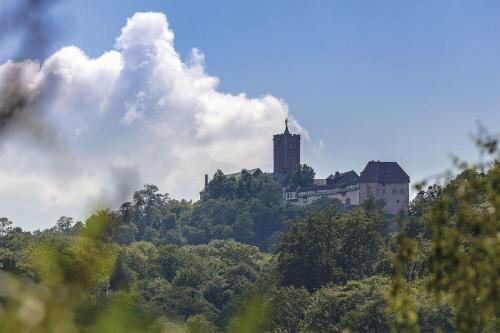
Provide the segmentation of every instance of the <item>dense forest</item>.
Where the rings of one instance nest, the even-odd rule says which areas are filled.
[[[336,200],[320,200],[305,208],[283,204],[280,186],[265,174],[254,176],[243,170],[240,179],[228,178],[218,171],[207,187],[211,198],[195,202],[172,199],[152,185],[146,185],[117,210],[101,210],[82,222],[62,216],[51,229],[32,232],[23,231],[6,218],[0,218],[0,331],[5,332],[144,332],[340,332],[346,330],[357,332],[434,332],[496,332],[500,323],[500,248],[498,236],[500,231],[500,167],[496,140],[488,137],[477,141],[488,161],[478,165],[457,164],[461,172],[439,185],[422,186],[410,205],[407,217],[396,217],[382,213],[380,202],[367,202],[363,206],[346,209]]]

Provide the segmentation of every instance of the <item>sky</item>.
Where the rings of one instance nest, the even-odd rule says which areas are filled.
[[[17,50],[16,33],[0,42],[0,84],[13,71],[20,71],[29,91],[31,109],[17,122],[11,124],[0,139],[0,215],[9,217],[17,225],[29,230],[51,226],[62,214],[82,219],[94,209],[103,205],[115,206],[130,198],[131,193],[146,183],[153,183],[175,198],[196,199],[203,184],[203,175],[219,168],[228,173],[244,168],[272,169],[272,135],[283,130],[284,117],[292,118],[292,130],[303,135],[302,162],[313,166],[320,178],[337,171],[356,170],[359,174],[368,160],[397,161],[415,182],[451,167],[451,153],[473,162],[478,156],[470,138],[478,120],[495,133],[500,127],[500,3],[496,1],[388,1],[366,2],[340,1],[201,1],[66,0],[58,3],[44,13],[55,20],[59,27],[51,36],[52,42],[38,60],[32,59],[29,50]]]

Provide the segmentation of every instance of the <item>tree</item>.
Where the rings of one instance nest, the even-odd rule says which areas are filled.
[[[135,242],[125,247],[124,252],[122,257],[127,267],[136,272],[138,278],[142,279],[160,277],[159,254],[157,247],[152,243],[144,241],[138,241],[140,242]]]
[[[486,174],[480,173],[464,179],[459,178],[455,188],[441,196],[431,210],[429,217],[432,244],[427,264],[430,275],[429,288],[436,293],[451,292],[453,296],[451,300],[456,308],[457,320],[457,328],[464,331],[470,331],[484,330],[492,324],[492,320],[498,319],[499,310],[498,297],[500,293],[498,283],[498,272],[500,272],[500,243],[498,237],[500,230],[500,163],[496,162]]]
[[[383,278],[375,276],[367,279],[347,282],[344,286],[337,286],[333,285],[324,287],[318,290],[312,297],[311,306],[306,310],[305,317],[305,324],[308,329],[315,332],[340,332],[346,329],[358,332],[385,332],[389,331],[390,321],[390,315],[384,312],[386,302],[384,296],[390,282],[388,278]]]
[[[309,186],[313,185],[314,181],[315,173],[314,169],[306,164],[301,164],[291,174],[288,182],[290,185]]]
[[[309,290],[314,290],[329,282],[341,283],[351,279],[357,279],[374,274],[381,254],[386,247],[385,224],[378,211],[367,211],[356,209],[345,214],[341,214],[333,205],[331,209],[319,214],[314,212],[304,220],[298,221],[291,226],[288,233],[283,236],[278,245],[277,252],[277,267],[283,285],[303,286]]]
[[[153,241],[157,241],[159,236],[158,231],[161,226],[163,218],[163,213],[167,206],[170,200],[169,195],[160,193],[158,187],[150,184],[146,184],[143,189],[134,193],[133,200],[130,207],[131,211],[127,212],[137,228],[137,240]],[[128,207],[124,207],[125,211]]]
[[[270,296],[266,306],[267,310],[265,314],[264,324],[266,331],[273,332],[290,332],[294,333],[302,331],[304,327],[305,312],[310,304],[310,295],[306,289],[302,288],[286,287],[282,288],[277,288]]]
[[[3,218],[0,218],[0,236],[4,236],[9,232],[12,230],[12,221],[5,217],[1,217]]]
[[[237,191],[237,181],[232,177],[229,178],[225,176],[221,170],[217,170],[213,177],[213,179],[209,182],[207,188],[204,190],[207,191],[209,197],[213,199],[222,198],[231,199],[236,197]]]
[[[112,211],[108,210],[100,210],[94,214],[89,217],[85,222],[84,232],[81,235],[93,239],[99,239],[106,242],[111,242],[117,238],[118,228],[121,222],[116,213]]]
[[[201,315],[193,315],[188,318],[186,322],[187,332],[190,333],[215,333],[218,331],[215,325],[206,318],[205,316]]]
[[[256,182],[254,178],[247,170],[244,169],[241,171],[241,175],[238,181],[238,186],[237,184],[238,190],[238,198],[249,198],[255,196],[255,193],[257,189]]]
[[[232,231],[234,238],[238,241],[243,242],[247,242],[251,240],[255,234],[253,230],[254,223],[253,222],[250,214],[248,210],[244,210],[244,211],[239,213],[236,218],[232,226]]]
[[[55,228],[54,226],[53,230],[58,233],[67,234],[71,233],[74,223],[73,218],[65,216],[61,216],[56,223]]]
[[[425,254],[426,278],[426,289],[439,299],[446,296],[455,309],[455,328],[461,332],[494,331],[498,324],[499,308],[499,296],[498,273],[500,269],[500,244],[498,236],[500,229],[500,154],[498,148],[498,138],[483,134],[476,140],[482,153],[486,153],[490,164],[471,165],[462,162],[455,164],[463,171],[456,178],[448,182],[444,188],[430,205],[425,216],[426,225],[429,230],[429,249]],[[409,299],[412,295],[410,286],[404,275],[407,265],[423,253],[412,234],[400,233],[397,238],[398,248],[395,258],[393,280],[390,300],[391,308],[397,315],[399,328],[404,328],[410,331],[418,331],[418,313]]]
[[[430,232],[429,227],[426,221],[429,213],[432,207],[436,202],[443,190],[441,186],[437,185],[431,185],[425,190],[420,190],[410,204],[409,209],[409,218],[405,226],[405,234],[411,237],[416,237],[421,235],[427,239],[430,237]]]

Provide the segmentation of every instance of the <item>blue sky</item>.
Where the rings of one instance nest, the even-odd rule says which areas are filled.
[[[112,45],[126,18],[138,11],[160,11],[165,13],[176,36],[176,50],[185,57],[193,46],[205,52],[207,71],[221,79],[221,90],[236,93],[243,91],[253,96],[269,93],[284,99],[293,115],[310,133],[312,142],[323,141],[325,150],[317,155],[306,144],[303,150],[304,161],[310,163],[323,175],[333,169],[361,169],[365,161],[372,159],[400,161],[414,178],[438,172],[449,166],[449,153],[455,153],[471,160],[477,156],[468,136],[475,130],[475,120],[481,120],[490,130],[498,130],[500,123],[500,3],[496,1],[390,1],[364,2],[342,1],[254,1],[250,2],[216,1],[209,2],[152,0],[146,1],[69,1],[59,9],[73,25],[59,45],[76,44],[92,56],[97,56]]]
[[[185,63],[189,63],[191,48],[198,48],[205,55],[203,71],[220,80],[217,91],[236,95],[243,91],[248,97],[257,98],[270,117],[285,111],[262,96],[269,94],[283,100],[297,123],[309,133],[310,139],[304,141],[302,151],[303,161],[316,169],[318,176],[327,176],[333,172],[353,169],[359,173],[368,160],[398,161],[415,182],[451,167],[450,153],[472,161],[478,158],[470,139],[478,120],[493,132],[500,129],[500,1],[374,1],[370,2],[338,1],[244,1],[90,0],[65,0],[53,8],[53,13],[60,21],[65,33],[52,45],[49,55],[64,46],[75,45],[90,58],[99,58],[103,53],[112,49],[128,18],[141,11],[161,12],[167,15],[169,28],[175,33],[175,49]],[[223,148],[219,151],[208,143],[205,158],[214,160],[192,173],[199,182],[179,190],[173,189],[172,182],[154,181],[164,176],[160,171],[143,172],[141,180],[160,184],[162,191],[173,193],[175,197],[195,198],[203,180],[202,172],[211,172],[216,165],[229,173],[240,167],[269,169],[271,157],[272,133],[281,127],[274,117],[269,128],[256,123],[255,128],[272,130],[261,132],[252,129],[248,134],[262,136],[270,146],[254,161],[246,157],[254,153],[251,148],[239,149],[245,144],[252,146],[255,142],[242,140],[231,153],[240,164],[210,155],[229,154]],[[124,129],[122,117],[120,125],[103,125],[105,130],[116,132],[112,140],[102,138],[102,147],[116,148],[117,138],[134,137],[140,138],[143,133]],[[75,205],[61,205],[64,209],[52,212],[53,216],[70,215]],[[181,167],[167,159],[168,170],[175,174]],[[0,64],[11,56],[6,52],[0,55]],[[224,139],[237,140],[230,129]],[[137,102],[137,98],[125,101],[127,108]],[[29,216],[13,217],[14,221],[27,221]],[[64,116],[66,122],[84,119]],[[196,163],[183,155],[186,165]],[[80,135],[83,128],[70,128]],[[124,163],[122,154],[114,159]],[[114,119],[112,114],[98,119]],[[218,138],[221,148],[227,142]],[[237,150],[246,151],[240,159]],[[189,127],[182,127],[182,133],[189,131]],[[202,147],[197,141],[195,152]],[[90,194],[93,187],[85,185]],[[137,78],[129,73],[132,82]],[[47,179],[39,182],[51,184]],[[101,157],[107,152],[102,148]]]

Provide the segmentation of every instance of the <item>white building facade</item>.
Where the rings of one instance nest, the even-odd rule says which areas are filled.
[[[409,199],[409,177],[397,162],[391,162],[369,161],[359,177],[354,171],[350,171],[343,173],[336,173],[325,179],[315,179],[314,185],[305,187],[297,186],[283,186],[283,198],[285,202],[302,206],[307,205],[321,198],[337,199],[347,207],[353,206],[357,206],[370,199],[383,204],[383,208],[386,212],[394,215],[408,213]]]

